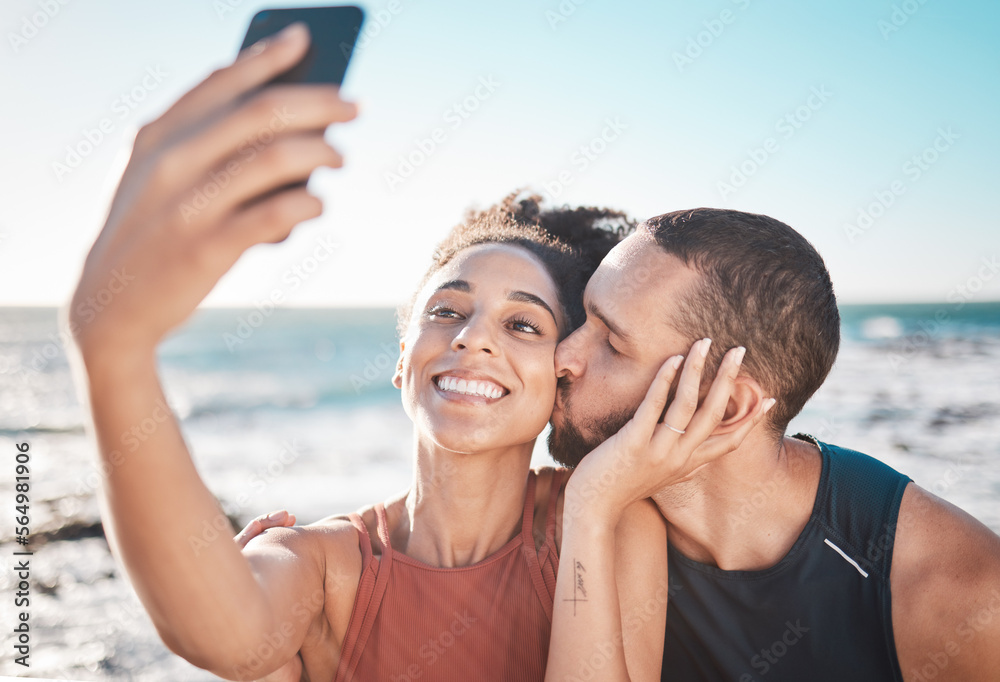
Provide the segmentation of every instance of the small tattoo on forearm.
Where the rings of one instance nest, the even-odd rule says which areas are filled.
[[[573,597],[570,599],[565,599],[565,601],[572,601],[574,606],[574,617],[576,614],[576,607],[578,603],[587,601],[587,594],[584,582],[584,575],[587,571],[579,560],[574,559],[574,580]]]

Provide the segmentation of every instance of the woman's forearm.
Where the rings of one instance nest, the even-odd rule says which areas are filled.
[[[153,349],[141,352],[92,354],[84,359],[88,378],[91,407],[103,472],[103,515],[106,533],[161,636],[171,649],[203,667],[212,667],[239,654],[258,632],[265,632],[269,606],[248,562],[233,541],[228,522],[215,499],[199,477],[174,416],[167,404],[157,376]]]
[[[564,513],[559,569],[554,603],[552,631],[546,676],[547,682],[560,682],[573,679],[630,680],[624,652],[621,611],[616,575],[615,556],[616,552],[615,523],[587,514],[582,505],[567,491]]]

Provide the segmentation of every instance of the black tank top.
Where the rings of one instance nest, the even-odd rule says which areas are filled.
[[[813,442],[821,449],[822,471],[811,517],[787,555],[774,566],[761,571],[728,571],[698,563],[669,548],[669,596],[662,680],[683,681],[695,680],[741,682],[903,681],[896,653],[891,616],[890,573],[894,536],[902,494],[910,479],[868,455],[822,443],[801,433],[795,437]]]

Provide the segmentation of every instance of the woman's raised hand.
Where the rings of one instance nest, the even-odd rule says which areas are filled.
[[[308,30],[296,23],[278,35],[243,51],[233,64],[216,71],[182,97],[161,116],[139,130],[129,162],[115,194],[106,223],[88,256],[69,311],[70,327],[86,359],[93,352],[113,355],[128,348],[152,349],[168,331],[185,320],[226,271],[252,244],[283,241],[296,224],[321,214],[321,201],[307,192],[304,185],[312,171],[321,166],[341,167],[342,157],[323,139],[327,126],[355,118],[356,106],[341,100],[336,85],[263,85],[301,60],[309,45]]]
[[[706,397],[699,408],[701,378],[711,341],[704,339],[694,342],[686,361],[681,355],[670,358],[661,367],[632,419],[617,433],[583,458],[570,480],[566,495],[595,511],[606,512],[609,518],[619,514],[631,503],[648,497],[667,486],[683,479],[702,466],[737,448],[775,403],[773,399],[761,400],[752,418],[727,433],[712,434],[725,417],[726,410],[745,351],[742,347],[730,349],[724,357]],[[670,387],[682,364],[683,368],[675,396],[668,408],[667,403]]]

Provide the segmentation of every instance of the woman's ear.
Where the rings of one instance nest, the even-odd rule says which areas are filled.
[[[401,389],[402,385],[402,381],[403,359],[405,347],[405,341],[400,341],[399,348],[400,348],[400,352],[395,371],[392,378],[392,383],[395,388]]]
[[[751,377],[741,374],[736,377],[723,420],[716,428],[715,433],[719,434],[733,431],[755,417],[762,402],[768,398],[759,383]]]

